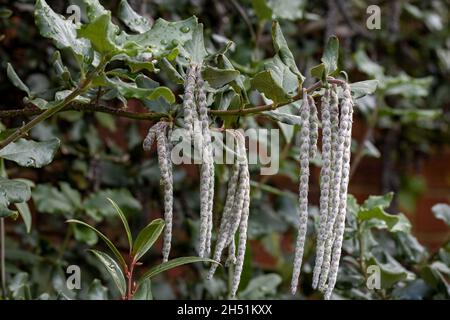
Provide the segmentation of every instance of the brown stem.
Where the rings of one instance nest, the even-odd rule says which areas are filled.
[[[138,120],[158,120],[168,116],[167,114],[152,112],[140,113],[127,111],[123,109],[91,104],[83,104],[75,102],[71,102],[76,96],[74,92],[66,98],[60,106],[45,110],[34,108],[30,108],[11,110],[0,111],[0,119],[7,118],[11,118],[21,116],[29,116],[38,115],[33,119],[18,130],[6,139],[0,143],[0,148],[2,148],[11,142],[26,134],[34,125],[46,119],[50,116],[58,112],[73,110],[83,112],[99,112],[111,114],[119,117],[123,117]],[[289,100],[285,102],[277,104],[274,103],[242,109],[230,110],[210,110],[209,114],[219,116],[228,116],[239,115],[244,116],[276,109],[302,99],[302,95],[298,94]],[[315,91],[321,87],[323,83],[320,80],[305,90],[309,92]],[[343,85],[345,81],[332,78],[326,80],[332,84]]]
[[[138,120],[157,120],[163,117],[167,117],[167,115],[165,114],[153,112],[140,113],[134,112],[130,112],[123,109],[99,105],[91,104],[83,104],[75,102],[74,101],[59,112],[69,111],[92,112],[97,112],[106,113],[114,115],[118,117],[123,117]],[[8,118],[12,118],[20,116],[32,116],[42,114],[45,110],[40,109],[33,107],[27,107],[23,109],[19,109],[0,111],[0,119]]]
[[[134,293],[134,283],[133,278],[134,268],[136,264],[134,260],[135,259],[131,259],[129,270],[128,269],[127,276],[128,280],[127,293],[126,299],[130,301],[133,297]]]

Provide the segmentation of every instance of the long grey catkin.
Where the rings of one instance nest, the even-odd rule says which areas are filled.
[[[312,287],[317,289],[318,282],[322,267],[323,260],[326,225],[327,218],[329,213],[329,197],[331,165],[331,131],[330,108],[330,90],[326,89],[321,101],[322,134],[322,166],[320,176],[320,201],[319,228],[317,237],[316,254],[315,265],[313,275]]]
[[[241,169],[240,175],[245,182],[244,196],[244,200],[242,210],[239,227],[239,238],[238,243],[236,260],[232,283],[231,292],[231,297],[235,297],[238,289],[242,272],[245,255],[246,246],[247,242],[247,234],[249,213],[250,199],[250,176],[248,167],[248,163],[246,155],[245,143],[245,139],[243,135],[240,131],[236,131],[238,138],[240,155],[244,157],[240,163]]]
[[[214,190],[214,169],[209,121],[208,112],[205,89],[205,84],[202,78],[200,65],[196,70],[196,97],[202,137],[201,154],[202,154],[201,173],[200,187],[201,191],[200,198],[201,203],[200,224],[200,233],[199,256],[204,257],[210,253],[211,239],[212,217]]]
[[[325,295],[325,299],[330,299],[333,290],[336,282],[340,259],[345,225],[347,202],[347,197],[350,168],[351,146],[352,119],[353,113],[353,102],[349,85],[345,83],[341,109],[340,133],[344,138],[344,145],[342,169],[342,174],[340,186],[340,198],[339,209],[336,221],[335,239],[332,252],[330,269],[328,283]]]
[[[307,91],[303,89],[303,99],[300,111],[301,120],[300,143],[300,172],[299,195],[299,220],[297,240],[295,248],[293,272],[291,282],[291,290],[292,294],[296,294],[300,274],[303,256],[305,239],[307,230],[308,208],[308,191],[309,173],[310,131],[309,125],[310,109],[308,98]]]
[[[167,261],[170,253],[172,236],[173,203],[173,185],[172,162],[170,156],[170,152],[171,150],[168,135],[170,135],[170,125],[164,121],[160,121],[149,129],[148,133],[143,143],[143,148],[146,150],[150,150],[155,140],[156,140],[158,157],[158,162],[161,174],[161,178],[160,180],[161,184],[164,189],[164,217],[165,223],[163,241],[163,262]]]
[[[194,131],[194,120],[195,104],[194,100],[196,80],[196,75],[197,65],[193,64],[187,70],[184,86],[183,106],[184,118],[184,127],[188,135],[192,136]]]
[[[223,250],[226,246],[226,243],[230,235],[231,229],[231,225],[230,221],[233,213],[232,211],[234,206],[237,187],[240,171],[240,166],[238,163],[234,163],[232,167],[231,176],[228,183],[227,193],[224,207],[221,220],[217,237],[213,259],[220,262]],[[214,273],[217,268],[217,264],[211,264],[210,270],[207,277],[210,280]]]
[[[339,102],[336,87],[332,86],[331,99],[330,103],[331,107],[330,111],[332,134],[332,173],[330,189],[329,215],[327,219],[325,234],[326,235],[324,255],[331,254],[331,248],[333,244],[333,236],[335,221],[339,211],[340,195],[340,186],[342,174],[342,166],[344,146],[344,142],[345,138],[340,134],[339,121],[339,108],[338,106]],[[319,280],[319,289],[321,286],[328,277],[329,269],[328,263],[323,263],[320,278],[324,278]],[[331,261],[330,257],[324,257],[324,262]]]

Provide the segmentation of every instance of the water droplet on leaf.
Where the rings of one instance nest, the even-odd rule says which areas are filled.
[[[180,31],[184,33],[188,33],[190,31],[190,27],[186,26],[184,26],[180,28]]]

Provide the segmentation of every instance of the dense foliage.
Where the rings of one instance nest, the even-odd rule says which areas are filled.
[[[364,25],[367,3],[354,1],[311,2],[294,0],[264,1],[195,1],[179,0],[147,2],[105,1],[102,6],[97,0],[72,1],[83,9],[81,23],[64,17],[67,2],[39,0],[0,4],[1,25],[6,31],[0,51],[3,68],[0,91],[9,92],[2,101],[0,204],[2,227],[2,297],[8,299],[37,299],[178,298],[225,298],[236,291],[239,299],[291,298],[288,288],[292,274],[293,248],[298,222],[298,196],[293,191],[306,169],[298,163],[305,153],[296,136],[306,127],[301,113],[306,91],[319,102],[329,84],[350,83],[346,98],[355,100],[355,118],[364,123],[364,139],[352,142],[352,170],[346,173],[350,180],[363,157],[384,157],[382,196],[370,196],[360,205],[351,194],[343,206],[346,217],[342,257],[333,298],[382,299],[448,299],[450,295],[450,241],[431,253],[412,235],[410,221],[397,209],[413,207],[417,182],[408,175],[409,164],[450,142],[448,80],[450,67],[449,28],[449,9],[445,1],[396,1],[381,3],[382,29],[369,31]],[[187,117],[186,79],[195,64],[199,70],[200,87],[204,90],[202,115],[212,118],[212,127],[223,129],[280,128],[282,135],[279,158],[280,170],[276,176],[259,176],[259,165],[249,165],[250,174],[248,194],[249,217],[247,234],[251,245],[241,247],[239,280],[233,267],[218,266],[215,276],[208,280],[209,264],[197,263],[178,271],[183,276],[149,279],[170,267],[200,261],[208,241],[220,239],[221,233],[208,240],[208,228],[221,226],[221,212],[225,216],[228,198],[227,183],[233,179],[233,168],[226,165],[205,166],[183,165],[168,169],[161,165],[162,145],[157,142],[157,157],[150,142],[141,146],[148,129],[159,120],[182,128]],[[312,287],[325,285],[313,279],[316,236],[321,234],[321,210],[310,203],[304,219],[304,254],[298,297],[320,297]],[[79,264],[82,271],[81,290],[70,290],[66,285],[66,267]],[[134,285],[129,266],[157,264],[163,251],[164,262],[144,273],[139,285]],[[163,221],[154,219],[169,213],[171,229],[165,228],[163,248],[149,251],[163,230]],[[450,206],[438,203],[433,209],[435,216],[450,225]],[[269,266],[257,262],[261,246],[276,259]],[[93,250],[93,255],[85,249],[97,244],[99,236],[114,254]],[[370,289],[373,265],[381,272],[380,288]],[[311,168],[323,166],[323,155],[311,156]],[[234,233],[223,238],[230,247]],[[172,248],[169,256],[171,235],[167,230],[173,230]],[[108,237],[96,229],[101,225]],[[213,259],[220,260],[220,252]]]

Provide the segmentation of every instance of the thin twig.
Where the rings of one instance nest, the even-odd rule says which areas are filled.
[[[150,112],[140,113],[127,111],[121,108],[117,108],[99,105],[91,104],[85,104],[74,102],[58,112],[72,111],[89,112],[97,112],[106,113],[114,115],[118,117],[123,117],[138,120],[157,120],[163,117],[167,117],[167,115],[162,113]],[[11,118],[22,116],[33,116],[38,115],[44,112],[46,110],[39,109],[33,106],[20,109],[0,111],[0,119]]]
[[[31,116],[38,115],[36,117],[15,132],[14,137],[10,136],[0,143],[0,148],[6,146],[13,139],[15,140],[25,134],[36,124],[46,119],[53,114],[70,110],[84,112],[99,112],[111,114],[119,117],[123,117],[138,120],[158,120],[165,117],[170,117],[166,114],[153,112],[140,113],[127,111],[121,108],[115,108],[106,106],[91,104],[84,104],[76,102],[72,102],[63,107],[55,107],[51,109],[42,110],[35,107],[27,107],[23,109],[19,109],[0,111],[0,119],[17,117],[22,116]],[[239,115],[244,116],[263,112],[276,109],[302,99],[301,95],[297,95],[282,103],[274,103],[242,109],[230,110],[209,110],[209,114],[217,116],[235,116]],[[312,92],[320,88],[323,84],[320,80],[305,90]],[[330,78],[327,81],[334,84],[341,85],[345,82],[338,79]]]

